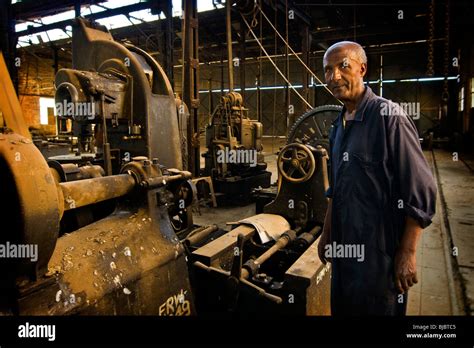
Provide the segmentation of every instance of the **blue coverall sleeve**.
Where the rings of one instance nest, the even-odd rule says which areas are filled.
[[[403,204],[403,208],[406,214],[416,220],[423,229],[429,226],[435,213],[436,199],[436,185],[431,171],[422,151],[418,137],[418,132],[413,122],[404,114],[402,115],[394,116],[390,123],[388,139],[388,144],[394,171],[394,180],[398,187],[398,192],[402,196],[396,200],[402,199]]]

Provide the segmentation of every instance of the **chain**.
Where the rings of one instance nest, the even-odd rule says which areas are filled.
[[[444,54],[444,80],[442,98],[443,102],[447,103],[449,98],[448,84],[449,68],[449,62],[450,58],[449,56],[450,24],[450,0],[446,0],[446,4],[445,27],[445,31]]]
[[[429,8],[430,12],[429,19],[429,23],[428,50],[428,57],[427,72],[427,76],[434,76],[434,43],[435,21],[435,0],[431,0],[430,6]]]
[[[259,24],[257,18],[258,10],[257,12],[257,7],[255,6],[252,12],[253,12],[252,14],[251,27],[254,28]]]

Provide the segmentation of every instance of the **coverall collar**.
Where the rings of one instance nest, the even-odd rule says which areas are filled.
[[[354,121],[359,121],[359,122],[363,121],[364,117],[364,115],[368,102],[368,101],[372,100],[375,96],[375,95],[369,86],[365,86],[365,90],[362,98],[358,106],[355,116]],[[346,111],[346,106],[343,106],[343,108],[341,112],[338,117],[337,117],[333,123],[334,126],[339,126],[342,122],[342,118]]]

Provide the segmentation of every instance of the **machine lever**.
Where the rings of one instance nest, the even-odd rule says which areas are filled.
[[[259,295],[264,297],[275,303],[280,304],[284,301],[281,297],[271,294],[267,292],[262,288],[246,280],[241,278],[240,281],[243,284],[248,286],[257,291]],[[206,265],[198,261],[196,261],[192,264],[197,267],[202,269],[208,272],[214,272],[218,273],[222,275],[229,276],[230,274],[231,273],[222,269],[210,266],[206,266]]]
[[[247,267],[243,269],[241,278],[248,279],[255,274],[251,274],[253,270],[258,270],[261,264],[269,259],[273,255],[278,251],[286,247],[290,243],[296,239],[296,233],[301,230],[299,228],[295,228],[295,230],[291,230],[291,229],[287,231],[277,240],[275,244],[264,253],[254,260],[249,260],[246,264]]]
[[[236,279],[240,279],[241,277],[242,270],[243,254],[244,236],[240,233],[237,238],[237,245],[234,250],[234,256],[232,265],[231,270],[231,277],[235,277]]]
[[[227,282],[228,308],[229,312],[234,312],[237,308],[240,289],[239,288],[239,284],[241,280],[242,266],[243,258],[243,254],[244,236],[240,233],[237,238],[237,244],[234,250],[234,255],[230,275]]]

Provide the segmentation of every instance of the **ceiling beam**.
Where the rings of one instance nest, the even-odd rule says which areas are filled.
[[[142,2],[135,4],[121,7],[100,12],[84,16],[84,18],[89,19],[97,20],[98,19],[110,17],[122,14],[127,14],[131,12],[139,11],[145,9],[149,9],[151,4],[147,2]],[[54,29],[63,29],[68,26],[74,24],[74,19],[70,19],[62,21],[36,27],[30,27],[27,29],[22,31],[16,32],[16,37],[33,34]]]

